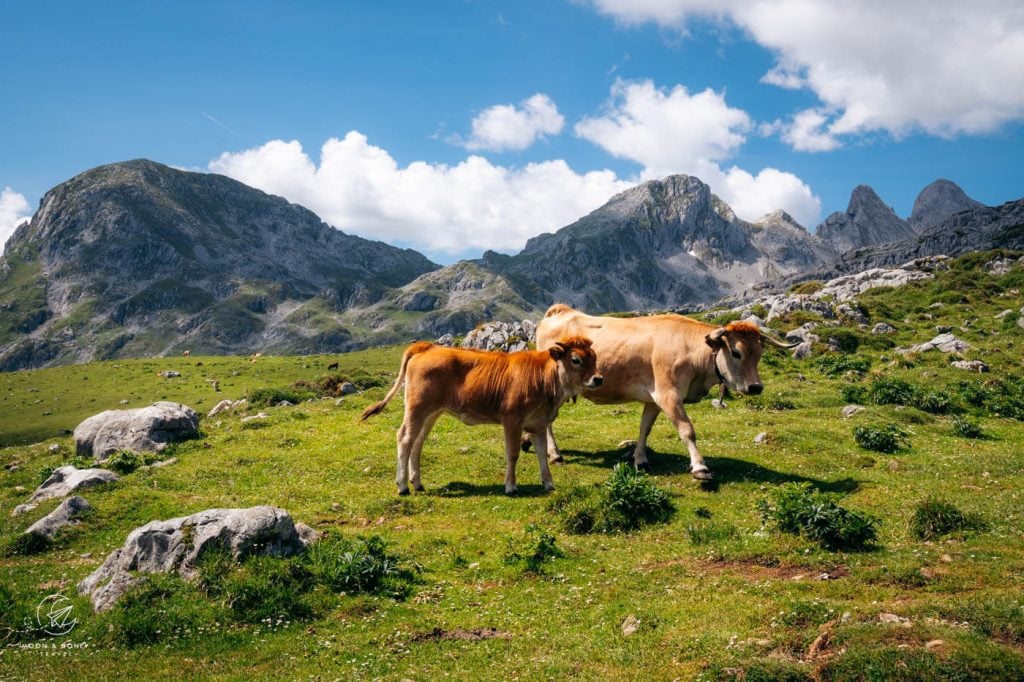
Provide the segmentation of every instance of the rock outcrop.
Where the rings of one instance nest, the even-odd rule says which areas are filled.
[[[36,507],[38,503],[44,500],[64,497],[77,490],[89,487],[115,482],[120,478],[116,473],[105,469],[92,468],[88,469],[78,469],[71,465],[65,465],[53,471],[49,477],[40,485],[27,502],[15,508],[12,515],[16,515],[30,511]]]
[[[911,214],[907,221],[910,227],[915,233],[919,233],[930,227],[947,219],[953,215],[962,211],[984,208],[983,204],[972,199],[957,185],[951,181],[944,179],[939,179],[930,184],[921,191],[915,200]]]
[[[528,319],[521,322],[496,322],[488,323],[469,332],[462,341],[461,347],[483,350],[496,350],[508,352],[514,352],[528,349],[528,344],[536,342],[536,325]]]
[[[123,450],[139,453],[146,452],[161,452],[169,443],[189,439],[198,435],[199,415],[189,407],[178,403],[162,401],[144,408],[121,410],[109,410],[88,418],[76,427],[74,434],[77,455],[93,456],[98,463],[114,453]]]
[[[883,202],[871,187],[862,184],[853,190],[846,212],[834,212],[816,230],[816,236],[836,252],[840,253],[870,245],[907,239],[914,236],[914,232],[906,221],[899,218],[892,209]]]
[[[65,500],[53,511],[29,527],[24,533],[32,534],[52,540],[58,531],[66,527],[77,524],[81,518],[93,510],[92,506],[83,498],[79,496],[74,496]]]
[[[78,584],[78,593],[89,596],[96,612],[108,609],[138,580],[137,573],[161,573],[176,572],[184,578],[192,577],[196,563],[203,554],[214,549],[225,550],[237,561],[253,555],[289,556],[304,551],[311,540],[314,531],[301,524],[295,525],[287,511],[265,505],[243,509],[211,509],[187,516],[163,521],[154,521],[131,531],[122,547],[113,551],[102,565]]]

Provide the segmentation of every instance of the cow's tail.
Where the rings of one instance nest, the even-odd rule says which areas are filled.
[[[404,352],[398,376],[393,386],[382,400],[366,408],[360,416],[360,421],[365,420],[382,412],[387,405],[394,397],[405,382],[405,376],[408,363],[413,356],[422,352],[429,348],[432,344],[421,342],[409,346]]]
[[[570,306],[560,303],[556,303],[549,307],[544,316],[546,318],[554,316],[565,312],[569,312],[573,310]]]

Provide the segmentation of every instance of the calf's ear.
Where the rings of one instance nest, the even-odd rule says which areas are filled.
[[[713,349],[720,349],[726,346],[724,339],[726,332],[725,327],[720,327],[705,336],[706,343]]]
[[[556,360],[560,360],[565,356],[566,352],[566,348],[560,343],[555,343],[549,350],[551,357]]]

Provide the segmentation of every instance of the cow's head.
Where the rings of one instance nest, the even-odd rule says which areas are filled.
[[[548,351],[553,359],[558,363],[559,373],[563,388],[569,395],[576,395],[586,388],[597,388],[602,384],[603,378],[597,373],[596,364],[596,356],[589,339],[582,337],[571,337],[556,342]]]
[[[740,321],[727,324],[714,330],[705,337],[707,344],[716,351],[714,358],[715,366],[720,377],[727,387],[742,394],[758,395],[764,390],[758,371],[758,365],[765,343],[781,348],[791,348],[798,344],[789,345],[766,335],[753,323]]]

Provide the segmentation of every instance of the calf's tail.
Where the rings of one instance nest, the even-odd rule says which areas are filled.
[[[360,417],[360,422],[381,413],[403,385],[405,381],[406,368],[410,359],[415,355],[424,351],[429,348],[432,344],[421,342],[409,346],[404,352],[398,376],[393,386],[382,400],[366,408],[362,413]]]

